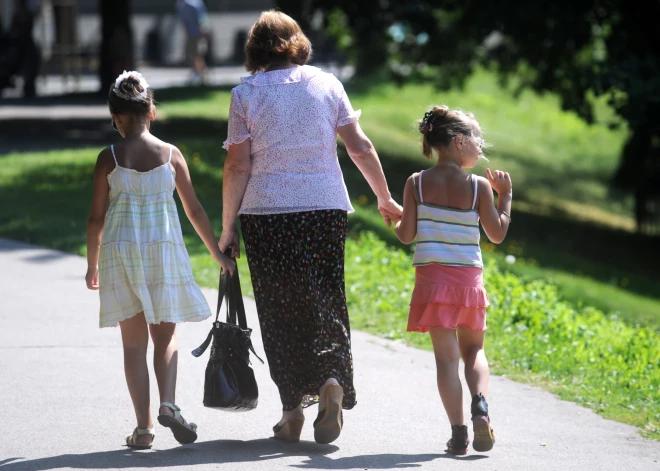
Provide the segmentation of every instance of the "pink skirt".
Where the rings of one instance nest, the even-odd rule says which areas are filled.
[[[481,268],[469,267],[446,266],[438,264],[431,264],[423,266],[416,267],[416,281],[411,301],[407,330],[413,332],[428,332],[429,328],[457,329],[459,327],[466,327],[472,330],[481,331],[486,330],[486,310],[490,303],[483,282],[483,272]]]

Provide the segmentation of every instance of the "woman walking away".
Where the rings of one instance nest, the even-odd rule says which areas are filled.
[[[376,151],[357,123],[360,113],[354,111],[341,83],[333,76],[307,64],[311,55],[311,44],[294,20],[281,12],[271,11],[262,14],[249,32],[246,47],[246,67],[253,74],[232,90],[228,135],[225,145],[229,152],[224,169],[223,194],[223,230],[219,245],[222,251],[232,246],[234,256],[239,256],[239,238],[236,225],[239,214],[264,344],[271,375],[279,390],[283,412],[274,428],[275,438],[297,442],[304,423],[303,406],[319,402],[319,414],[314,423],[315,441],[328,444],[337,439],[343,426],[342,409],[352,409],[356,403],[349,323],[344,284],[344,247],[347,231],[347,213],[353,212],[337,156],[337,133],[342,138],[350,156],[367,180],[378,199],[378,206],[385,221],[400,217],[401,207],[392,200]]]
[[[94,178],[94,191],[87,231],[87,247],[88,269],[86,276],[87,287],[100,292],[100,327],[120,326],[124,353],[124,369],[137,420],[137,427],[126,439],[126,446],[140,449],[151,448],[155,435],[150,411],[149,380],[146,357],[149,333],[154,345],[154,369],[160,394],[159,423],[172,429],[175,439],[181,443],[193,443],[197,438],[197,426],[184,420],[175,401],[178,350],[175,333],[176,322],[202,321],[211,315],[208,304],[193,277],[189,258],[183,239],[173,193],[176,188],[188,217],[213,257],[224,270],[234,271],[235,263],[219,251],[208,217],[196,197],[185,160],[177,148],[158,139],[149,132],[150,123],[156,118],[152,91],[140,73],[124,72],[111,88],[108,98],[113,124],[124,139],[99,153]]]
[[[472,399],[471,412],[474,431],[473,449],[480,452],[491,450],[496,440],[491,427],[487,401],[489,370],[484,350],[484,335],[486,327],[486,309],[489,303],[483,283],[483,265],[479,242],[480,237],[479,222],[491,241],[500,244],[503,240],[509,227],[512,195],[512,184],[508,173],[487,170],[487,179],[466,173],[464,169],[473,168],[482,153],[483,141],[479,125],[473,115],[439,106],[428,110],[418,127],[423,136],[423,154],[430,159],[434,151],[438,158],[435,166],[411,176],[405,184],[403,218],[395,226],[396,234],[403,243],[410,244],[417,238],[413,264],[416,268],[416,282],[411,302],[407,331],[430,332],[436,360],[438,389],[452,428],[452,436],[447,444],[448,452],[460,455],[466,454],[469,441],[463,413],[462,388],[459,376],[459,358],[464,359],[465,375]],[[498,204],[494,204],[492,189],[498,193]]]

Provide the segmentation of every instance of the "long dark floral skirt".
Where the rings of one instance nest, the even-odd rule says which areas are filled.
[[[266,215],[240,215],[241,224],[265,350],[270,369],[271,377],[278,387],[284,411],[292,410],[302,404],[306,406],[318,401],[318,390],[328,378],[336,378],[344,390],[343,408],[352,409],[357,401],[353,382],[353,366],[348,313],[346,303],[344,276],[344,253],[347,230],[347,212],[340,210],[321,210],[306,212]]]

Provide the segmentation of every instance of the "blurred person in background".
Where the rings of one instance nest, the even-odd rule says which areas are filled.
[[[207,53],[209,45],[210,31],[209,20],[206,6],[203,0],[176,0],[176,6],[177,12],[186,32],[186,59],[191,65],[192,70],[191,75],[191,82],[204,84],[206,78],[207,68],[205,57]]]
[[[14,0],[13,11],[8,32],[0,40],[0,90],[12,84],[12,77],[19,74],[23,75],[23,97],[34,97],[36,93],[36,79],[38,74],[40,62],[40,54],[33,37],[33,30],[35,19],[39,9],[39,0]]]

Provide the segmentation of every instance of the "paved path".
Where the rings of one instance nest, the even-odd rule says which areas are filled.
[[[432,354],[358,332],[353,333],[358,406],[345,414],[346,426],[338,442],[325,446],[314,444],[312,424],[317,408],[309,410],[301,444],[293,445],[269,439],[271,426],[278,420],[279,401],[265,365],[254,365],[261,392],[259,408],[249,413],[225,413],[202,408],[203,374],[208,354],[198,360],[188,353],[205,339],[211,322],[183,325],[179,329],[180,355],[178,399],[187,418],[199,423],[200,441],[190,446],[178,446],[168,431],[156,424],[155,448],[147,452],[132,452],[121,446],[124,435],[133,431],[134,418],[123,375],[119,330],[98,328],[98,294],[85,290],[83,278],[87,263],[83,258],[0,239],[0,471],[131,469],[222,470],[338,469],[345,470],[416,468],[446,470],[660,470],[660,443],[642,439],[632,427],[603,419],[585,408],[559,400],[545,391],[493,376],[490,401],[498,443],[488,455],[471,452],[467,457],[454,458],[444,453],[449,427],[436,391],[434,366]],[[248,322],[257,327],[254,303],[247,300]],[[257,328],[254,347],[263,352]],[[214,303],[214,292],[207,291],[209,302]],[[152,380],[154,402],[158,397]]]

